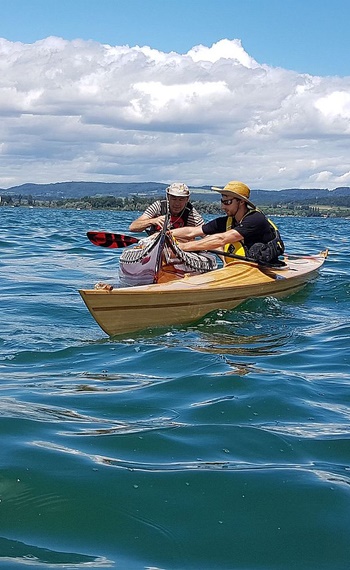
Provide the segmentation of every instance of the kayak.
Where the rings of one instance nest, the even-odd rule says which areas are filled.
[[[94,289],[82,289],[78,291],[92,316],[104,332],[110,336],[123,334],[161,326],[184,325],[193,323],[213,311],[233,309],[248,299],[268,297],[284,298],[297,292],[316,277],[328,254],[326,250],[316,255],[304,256],[284,256],[285,266],[278,268],[264,267],[256,263],[236,259],[217,269],[205,273],[184,275],[180,278],[174,277],[160,278],[157,283],[130,287],[115,288],[110,284],[97,284]]]

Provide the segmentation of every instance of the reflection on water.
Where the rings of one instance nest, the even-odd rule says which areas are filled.
[[[10,540],[6,538],[0,537],[0,561],[3,566],[8,562],[13,568],[13,563],[17,563],[22,566],[30,566],[44,568],[54,568],[56,567],[70,569],[89,568],[111,568],[114,564],[105,558],[86,556],[74,553],[66,553],[30,545],[17,540]],[[13,552],[17,552],[14,558]]]

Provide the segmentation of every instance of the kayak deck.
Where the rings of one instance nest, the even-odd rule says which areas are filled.
[[[90,313],[102,329],[109,336],[131,332],[157,326],[188,324],[215,310],[224,309],[232,309],[250,298],[273,296],[277,298],[283,298],[295,293],[315,278],[327,255],[326,251],[314,256],[296,257],[292,259],[285,256],[287,267],[279,269],[263,268],[255,264],[242,261],[234,261],[219,269],[204,274],[185,276],[181,279],[167,282],[126,288],[92,289],[83,289],[79,292]]]

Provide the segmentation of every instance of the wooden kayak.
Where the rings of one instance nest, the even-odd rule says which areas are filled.
[[[223,309],[232,309],[248,299],[266,297],[284,298],[297,292],[309,282],[314,279],[327,256],[327,250],[312,256],[285,256],[286,267],[275,269],[261,267],[254,263],[236,260],[216,270],[202,274],[187,276],[174,280],[148,285],[118,288],[107,285],[102,288],[78,290],[92,316],[105,333],[110,336],[132,332],[158,326],[165,326],[187,324],[194,322],[212,311]]]

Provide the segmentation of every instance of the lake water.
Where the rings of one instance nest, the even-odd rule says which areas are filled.
[[[115,281],[120,251],[93,247],[84,235],[89,228],[125,232],[135,214],[127,213],[11,208],[0,208],[2,230],[0,236],[1,310],[0,357],[0,568],[113,568],[129,570],[345,570],[350,567],[350,379],[349,369],[350,219],[276,218],[289,253],[315,253],[328,247],[331,253],[317,280],[291,299],[248,301],[236,310],[213,313],[194,325],[142,331],[123,338],[108,338],[93,320],[78,294],[78,288],[92,288],[97,281]]]

